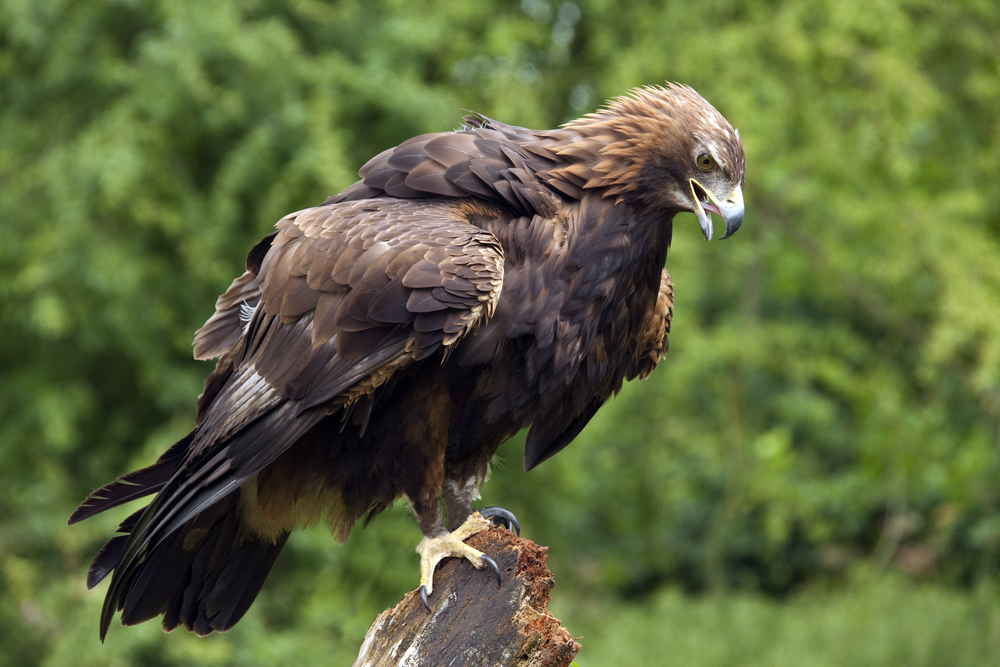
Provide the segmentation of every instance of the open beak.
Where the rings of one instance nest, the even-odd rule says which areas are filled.
[[[733,192],[723,199],[718,198],[712,191],[704,187],[696,179],[690,179],[690,186],[695,207],[694,211],[706,240],[711,240],[713,230],[711,213],[716,213],[726,222],[726,232],[722,239],[728,238],[738,230],[744,217],[744,202],[741,188],[737,186]]]

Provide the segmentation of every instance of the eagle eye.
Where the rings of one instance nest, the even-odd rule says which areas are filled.
[[[696,163],[699,170],[707,172],[713,170],[716,166],[716,162],[714,158],[707,153],[702,153],[697,156]]]

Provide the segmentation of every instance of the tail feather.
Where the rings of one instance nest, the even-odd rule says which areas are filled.
[[[162,628],[171,631],[181,625],[202,636],[231,628],[246,612],[259,592],[287,538],[287,533],[275,542],[263,541],[245,531],[241,523],[238,506],[239,493],[234,493],[200,513],[151,550],[135,570],[132,579],[119,588],[110,590],[101,621],[101,638],[105,636],[114,612],[120,610],[123,625],[134,625],[163,614]],[[102,553],[120,550],[126,536],[118,536],[108,543]],[[98,564],[96,558],[92,571]]]
[[[280,539],[278,544],[267,544],[267,548],[260,548],[261,542],[255,541],[241,545],[233,555],[219,576],[214,588],[205,599],[205,616],[212,618],[213,627],[221,631],[227,630],[234,626],[250,607],[260,590],[287,538],[287,534]]]
[[[110,574],[118,563],[130,533],[145,509],[145,507],[135,512],[120,523],[117,532],[123,534],[111,538],[99,551],[93,560],[88,572],[87,581],[87,589],[92,589]]]
[[[91,493],[72,514],[68,521],[69,526],[73,524],[125,503],[155,493],[167,483],[176,470],[181,458],[194,436],[193,431],[169,448],[153,465],[124,475]]]
[[[112,538],[101,548],[93,560],[88,572],[86,583],[88,589],[92,589],[107,577],[113,570],[118,561],[128,536],[123,534]]]

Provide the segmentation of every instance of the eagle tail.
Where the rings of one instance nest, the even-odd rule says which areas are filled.
[[[78,507],[69,518],[68,524],[71,525],[125,503],[155,493],[167,483],[176,470],[184,453],[195,435],[194,430],[172,446],[151,466],[128,473],[92,492]],[[133,526],[137,518],[134,514],[131,518]]]
[[[87,589],[92,589],[110,574],[117,565],[129,535],[145,509],[144,507],[126,518],[119,526],[117,532],[122,534],[111,538],[99,551],[93,560],[87,576]]]
[[[101,640],[105,636],[115,610],[121,611],[122,625],[134,625],[163,614],[162,628],[169,632],[181,625],[201,636],[230,629],[246,612],[258,594],[288,536],[286,532],[275,541],[263,540],[247,531],[241,524],[238,505],[239,494],[232,494],[198,514],[153,549],[146,558],[127,574],[130,580],[109,589],[101,620]],[[96,556],[88,577],[88,585],[95,585],[117,566],[128,536],[113,537]],[[124,521],[119,530],[128,533],[141,515],[141,510]]]

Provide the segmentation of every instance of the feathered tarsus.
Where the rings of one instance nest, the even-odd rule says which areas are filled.
[[[195,336],[195,357],[219,359],[198,401],[195,429],[148,468],[129,474],[91,494],[71,517],[72,523],[142,496],[156,494],[147,506],[127,518],[94,560],[87,583],[92,587],[113,572],[101,619],[102,639],[116,610],[127,625],[162,615],[164,630],[182,625],[200,634],[231,628],[251,604],[292,529],[324,520],[341,542],[358,519],[367,520],[405,495],[426,537],[439,536],[468,517],[490,460],[504,439],[527,427],[525,470],[564,448],[626,379],[646,377],[666,350],[672,310],[672,283],[663,268],[676,212],[693,211],[710,238],[712,212],[723,217],[729,236],[743,220],[744,153],[738,135],[720,114],[689,87],[642,88],[558,129],[538,132],[471,115],[459,131],[418,136],[373,158],[360,170],[361,180],[320,206],[288,215],[248,254],[246,270],[218,300],[216,312]]]

